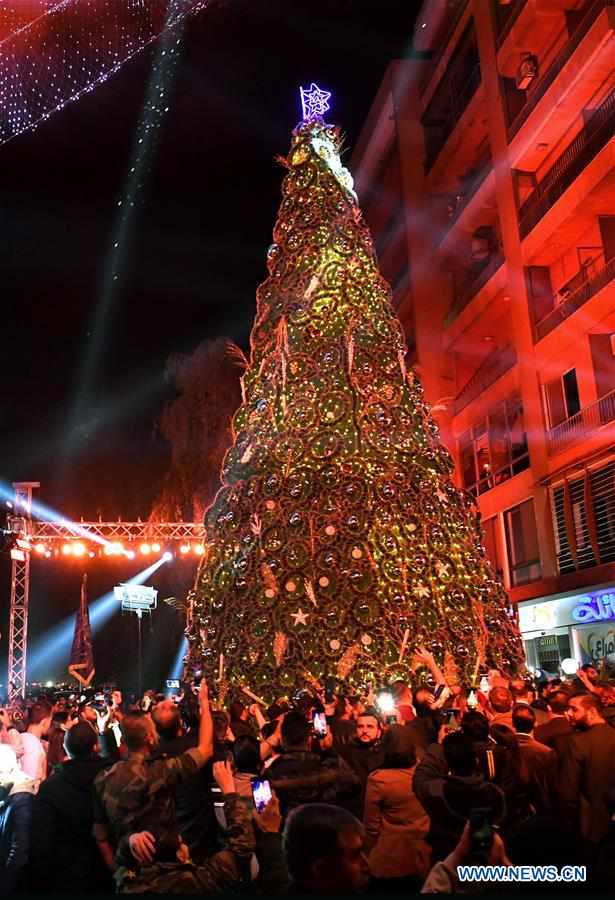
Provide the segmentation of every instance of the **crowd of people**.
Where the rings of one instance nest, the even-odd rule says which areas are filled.
[[[418,651],[432,678],[416,687],[398,680],[378,696],[349,696],[341,683],[279,699],[270,707],[235,697],[226,710],[213,707],[206,682],[185,685],[182,697],[168,698],[148,691],[138,704],[124,703],[119,692],[101,700],[77,704],[41,694],[22,717],[0,708],[0,893],[39,892],[205,893],[229,891],[258,894],[457,893],[480,891],[486,883],[466,884],[459,875],[464,865],[585,867],[587,882],[542,883],[533,887],[567,889],[607,888],[615,872],[615,695],[593,665],[583,666],[574,679],[553,679],[540,685],[492,672],[481,681],[482,690],[467,690],[447,682],[429,652]]]

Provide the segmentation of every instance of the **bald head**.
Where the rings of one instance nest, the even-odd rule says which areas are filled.
[[[152,713],[152,718],[157,731],[161,738],[171,740],[179,735],[181,728],[181,720],[178,708],[171,700],[164,700],[156,705]]]

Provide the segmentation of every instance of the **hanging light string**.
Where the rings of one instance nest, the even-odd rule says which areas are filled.
[[[151,0],[147,4],[140,0],[127,0],[120,4],[110,0],[64,0],[49,6],[47,10],[0,41],[0,145],[27,131],[31,130],[73,101],[102,84],[131,59],[165,32],[174,28],[188,16],[202,12],[210,0]]]

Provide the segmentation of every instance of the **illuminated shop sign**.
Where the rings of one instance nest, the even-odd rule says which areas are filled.
[[[572,617],[576,623],[589,623],[615,619],[615,592],[606,592],[599,594],[587,595],[577,598],[577,603],[572,610]]]

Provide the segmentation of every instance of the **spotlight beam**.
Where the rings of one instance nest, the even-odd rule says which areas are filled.
[[[183,659],[188,650],[188,642],[186,637],[184,636],[181,641],[168,677],[170,679],[180,679],[183,669]]]
[[[56,664],[63,657],[68,658],[73,637],[75,617],[73,613],[62,620],[59,624],[48,630],[44,636],[35,642],[28,659],[28,668],[31,675],[44,666],[48,667]],[[91,627],[93,636],[120,609],[120,605],[112,590],[98,598],[89,604],[89,612]],[[124,583],[129,585],[136,584],[142,584],[168,560],[163,556]]]
[[[155,157],[158,129],[169,108],[168,99],[176,77],[179,52],[184,23],[179,15],[183,0],[171,0],[167,7],[165,28],[157,44],[141,116],[135,134],[130,167],[121,199],[117,203],[117,215],[104,284],[89,327],[92,337],[82,360],[79,378],[79,388],[69,417],[67,451],[70,452],[74,445],[74,436],[84,410],[90,405],[94,377],[100,366],[100,362],[111,323],[112,311],[116,301],[118,283],[124,270],[133,230],[137,202],[142,194]],[[176,25],[176,29],[170,30],[169,23]]]
[[[64,517],[52,508],[36,500],[32,500],[28,507],[22,506],[22,512],[31,513],[38,519],[54,522],[76,535],[106,547],[111,547],[112,543],[105,538]],[[19,501],[15,501],[15,490],[4,482],[0,482],[0,497],[14,504],[15,511],[19,513],[20,505]],[[129,556],[129,551],[123,550],[124,555]]]

